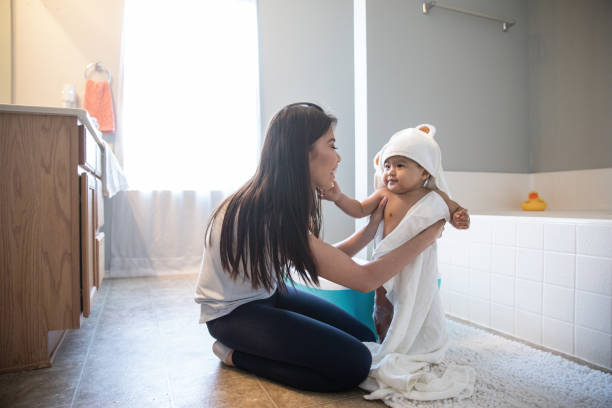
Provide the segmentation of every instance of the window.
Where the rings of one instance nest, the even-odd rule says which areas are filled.
[[[244,0],[178,0],[172,1],[126,0],[125,7],[122,58],[121,142],[123,147],[124,168],[131,187],[140,190],[214,190],[231,191],[245,182],[255,171],[259,141],[258,50],[256,2]]]

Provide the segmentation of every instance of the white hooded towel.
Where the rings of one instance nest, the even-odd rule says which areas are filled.
[[[387,292],[387,297],[394,306],[394,315],[384,341],[380,343],[364,342],[372,354],[372,365],[368,378],[359,386],[371,393],[365,399],[381,399],[390,407],[412,407],[410,400],[434,400],[455,397],[469,397],[473,391],[475,375],[472,367],[449,365],[441,378],[430,372],[430,365],[442,362],[448,345],[445,317],[438,289],[437,245],[435,243],[420,254],[411,264],[405,266],[401,272],[383,285]],[[431,179],[427,187],[440,189],[450,196],[442,168],[440,148],[433,138],[436,129],[430,125],[421,125],[416,128],[405,129],[396,133],[376,156],[374,164],[376,171],[374,182],[377,189],[384,187],[383,181],[384,161],[397,154],[414,160],[429,172]],[[382,256],[406,242],[440,219],[450,220],[449,207],[439,194],[433,191],[428,193],[410,208],[396,228],[383,238],[383,223],[379,228],[375,241],[374,260]]]

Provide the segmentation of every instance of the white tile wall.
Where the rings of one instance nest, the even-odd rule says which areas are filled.
[[[574,224],[568,224],[548,223],[543,226],[544,236],[544,249],[554,251],[571,253],[575,253],[576,227]]]
[[[612,257],[612,226],[607,225],[603,226],[586,224],[588,225],[577,225],[576,232],[576,250],[578,255],[589,255],[605,257]]]
[[[451,263],[451,251],[452,245],[451,245],[449,240],[438,240],[437,244],[438,256],[439,262],[444,263]]]
[[[456,291],[461,294],[465,295],[469,295],[469,269],[461,266],[453,266],[452,273],[454,277],[454,286]]]
[[[512,246],[516,245],[516,223],[511,221],[499,220],[495,222],[493,232],[493,241],[495,244]]]
[[[490,304],[489,302],[471,298],[469,302],[469,320],[486,327],[490,327]]]
[[[574,287],[576,264],[576,256],[573,254],[569,254],[549,252],[544,252],[544,282],[546,283],[558,285],[570,288]]]
[[[483,272],[478,270],[472,269],[470,272],[470,281],[469,294],[472,298],[476,298],[484,300],[490,300],[490,274],[487,272]]]
[[[472,241],[476,243],[491,244],[493,237],[493,222],[487,219],[482,219],[477,223],[471,225],[469,231]]]
[[[455,294],[451,300],[451,307],[455,315],[460,318],[464,319],[469,320],[469,297],[459,294]]]
[[[541,344],[542,332],[542,315],[528,312],[516,309],[515,314],[515,335],[518,337],[536,344]]]
[[[514,278],[502,275],[495,274],[491,274],[490,283],[491,281],[491,300],[500,304],[507,306],[514,307],[515,303],[514,299],[516,299],[514,295],[515,291],[514,286],[515,286],[515,282]]]
[[[469,258],[470,252],[469,242],[461,240],[457,240],[459,241],[455,241],[455,245],[451,249],[451,262],[452,264],[464,267],[469,267]]]
[[[497,246],[493,246],[492,249],[491,268],[491,272],[505,275],[515,277],[516,253],[516,247]]]
[[[471,269],[475,269],[486,272],[489,272],[491,268],[491,244],[483,244],[475,242],[472,242],[470,246],[469,261]]]
[[[520,279],[516,279],[515,284],[515,304],[518,309],[535,313],[540,314],[542,313],[542,283]]]
[[[612,370],[612,219],[590,220],[570,218],[533,218],[518,216],[472,215],[472,227],[466,231],[455,231],[440,238],[439,258],[445,310],[449,314],[540,345],[569,354]]]
[[[543,317],[542,340],[542,344],[546,347],[572,355],[574,350],[574,328],[573,324],[568,323],[547,317]]]
[[[511,335],[515,335],[514,324],[514,319],[515,317],[514,308],[501,305],[495,303],[491,303],[491,325],[490,327],[501,332]]]
[[[527,248],[542,249],[543,245],[543,223],[523,223],[519,222],[517,225],[517,245],[520,247]]]
[[[576,282],[576,289],[592,292],[608,296],[612,296],[612,258],[599,258],[583,256],[577,256],[576,271],[577,269]]]
[[[456,297],[459,296],[456,292],[448,291],[448,305],[445,309],[446,313],[449,315],[459,316],[456,310],[456,304],[457,302]]]
[[[607,334],[589,329],[579,326],[575,326],[575,346],[574,355],[587,361],[595,363],[608,368],[612,367],[612,335]]]
[[[584,327],[601,331],[612,335],[612,297],[576,290],[575,317],[575,323]]]
[[[441,278],[441,289],[447,291],[456,292],[457,290],[456,280],[457,278],[454,272],[454,266],[447,264],[439,262],[439,271]]]
[[[543,278],[543,252],[540,250],[518,248],[517,252],[516,273],[517,278],[519,278],[542,282]]]
[[[574,323],[574,290],[554,285],[543,284],[543,315],[546,317],[552,318],[569,323]]]

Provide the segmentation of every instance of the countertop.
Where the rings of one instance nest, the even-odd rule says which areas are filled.
[[[101,133],[94,125],[88,113],[85,109],[72,108],[54,107],[32,106],[8,104],[0,104],[0,112],[27,113],[34,113],[50,115],[75,116],[82,124],[86,126],[89,131],[103,150],[106,148]]]

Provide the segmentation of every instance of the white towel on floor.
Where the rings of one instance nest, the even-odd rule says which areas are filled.
[[[409,400],[432,400],[456,397],[466,397],[472,394],[475,375],[472,367],[462,366],[449,366],[440,378],[430,371],[430,364],[441,363],[448,345],[444,313],[437,284],[437,247],[435,243],[419,255],[414,262],[408,265],[396,276],[384,284],[389,299],[394,306],[394,317],[382,344],[368,342],[364,343],[372,353],[372,365],[369,377],[359,386],[371,393],[365,399],[381,399],[391,407],[413,407]],[[449,219],[449,210],[443,199],[436,192],[430,192],[410,208],[398,226],[382,240],[382,223],[377,235],[374,259],[380,257],[404,243],[426,228],[442,218]]]

